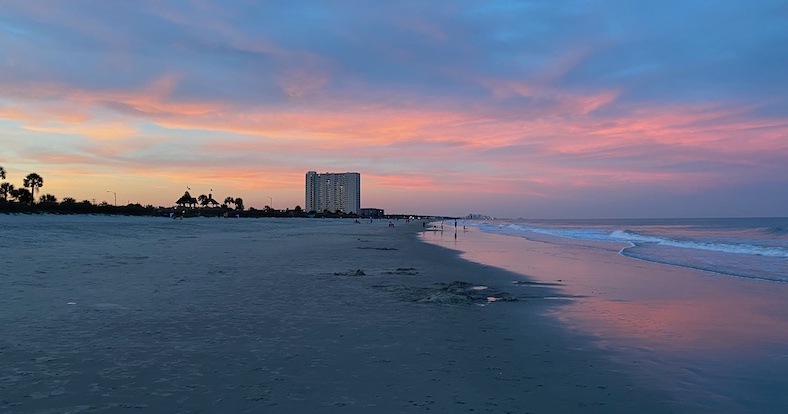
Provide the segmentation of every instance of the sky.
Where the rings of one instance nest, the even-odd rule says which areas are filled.
[[[100,201],[171,206],[189,187],[193,196],[212,192],[214,198],[242,197],[247,207],[293,208],[304,205],[305,172],[360,172],[362,207],[384,208],[389,213],[460,215],[478,213],[500,217],[566,218],[788,216],[788,3],[783,0],[506,1],[424,0],[350,1],[239,1],[3,0],[0,9],[0,164],[7,172],[7,180],[19,188],[25,176],[34,171],[44,178],[41,194]]]

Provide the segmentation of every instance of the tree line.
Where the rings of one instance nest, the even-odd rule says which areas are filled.
[[[188,189],[176,202],[176,206],[183,207],[196,208],[198,205],[203,207],[228,209],[229,208],[240,211],[244,210],[243,198],[236,198],[229,196],[224,199],[224,203],[221,204],[215,200],[211,194],[206,195],[202,194],[195,198],[191,195]]]
[[[174,211],[173,207],[155,207],[151,205],[142,206],[138,203],[130,203],[124,206],[114,206],[105,201],[97,204],[88,200],[78,201],[71,197],[64,197],[61,202],[52,194],[40,195],[36,204],[36,198],[44,184],[44,180],[38,173],[30,173],[23,179],[22,186],[18,188],[11,183],[5,181],[7,177],[7,170],[0,165],[0,212],[15,212],[19,213],[42,212],[48,212],[70,214],[93,214],[166,215]],[[175,203],[178,209],[178,214],[189,216],[210,215],[219,215],[231,210],[249,217],[304,217],[308,215],[297,205],[294,210],[275,210],[268,206],[261,210],[245,207],[242,197],[225,197],[222,204],[215,200],[211,194],[194,197],[187,190]]]
[[[86,213],[142,215],[166,215],[174,211],[173,207],[155,207],[151,205],[142,206],[138,203],[130,203],[125,206],[114,206],[105,201],[97,204],[88,200],[78,201],[71,197],[65,197],[61,202],[52,194],[40,195],[36,205],[36,195],[44,185],[44,180],[38,173],[30,173],[23,179],[22,186],[18,188],[6,181],[7,175],[6,169],[0,166],[0,203],[0,212],[47,212],[71,214],[75,213],[79,214]],[[194,197],[187,190],[175,203],[178,209],[177,213],[186,216],[210,216],[223,214],[230,210],[243,213],[244,217],[359,217],[355,214],[350,213],[322,211],[324,212],[305,211],[298,205],[294,209],[276,210],[266,205],[261,211],[251,207],[246,210],[243,198],[227,196],[221,203],[214,199],[211,193]]]
[[[0,183],[0,199],[4,202],[15,201],[20,203],[33,204],[35,200],[35,194],[44,184],[43,178],[38,173],[30,173],[23,179],[23,187],[17,188],[12,184],[8,182],[4,182]],[[50,194],[46,194],[40,197],[42,202],[57,202],[55,196]],[[5,180],[7,176],[6,170],[0,165],[0,180]]]

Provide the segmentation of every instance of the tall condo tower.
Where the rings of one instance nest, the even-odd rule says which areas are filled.
[[[306,173],[306,184],[305,209],[307,212],[312,211],[321,212],[325,210],[332,212],[340,211],[346,213],[353,213],[358,214],[360,210],[360,174],[355,172],[337,173],[323,173],[319,174],[313,170]]]

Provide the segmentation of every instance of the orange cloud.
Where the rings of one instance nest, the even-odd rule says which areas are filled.
[[[34,118],[31,114],[18,108],[0,107],[0,118],[5,119],[11,120],[23,123],[31,122]]]
[[[748,119],[747,108],[728,109],[721,105],[685,105],[669,107],[622,107],[617,103],[618,91],[566,92],[524,82],[485,80],[492,100],[462,107],[447,99],[402,98],[403,106],[382,101],[374,104],[324,96],[321,91],[329,75],[309,69],[281,79],[281,86],[295,99],[318,95],[310,105],[244,106],[222,101],[179,101],[172,98],[180,80],[177,74],[162,75],[144,87],[132,91],[106,90],[94,92],[53,84],[40,84],[11,90],[8,95],[20,101],[19,108],[0,107],[0,118],[16,120],[26,131],[81,136],[89,140],[80,146],[88,155],[41,155],[40,160],[67,167],[71,163],[114,162],[111,167],[126,174],[160,178],[173,183],[224,181],[239,189],[300,187],[302,170],[317,168],[323,158],[354,157],[365,167],[365,182],[389,188],[465,190],[472,187],[481,192],[546,197],[552,189],[566,187],[591,188],[615,185],[673,183],[675,187],[690,188],[717,183],[719,173],[660,170],[657,157],[668,157],[664,161],[719,159],[721,155],[785,149],[786,122],[778,119]],[[185,160],[156,160],[137,155],[167,140],[178,146],[178,134],[161,137],[140,130],[139,123],[189,132]],[[514,95],[552,100],[553,105],[530,108],[508,107],[505,101]],[[609,106],[604,117],[593,112]],[[682,152],[690,148],[698,151],[686,156]],[[653,154],[658,147],[666,154]],[[199,159],[211,160],[202,166]],[[272,179],[273,174],[287,178]],[[405,170],[420,171],[408,175]]]
[[[138,133],[136,129],[129,126],[127,122],[119,121],[110,121],[108,122],[96,122],[76,124],[40,124],[36,123],[28,124],[25,128],[32,131],[52,133],[55,134],[63,134],[80,135],[85,137],[102,141],[108,141],[132,137]]]

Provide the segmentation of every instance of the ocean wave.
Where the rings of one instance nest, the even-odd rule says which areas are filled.
[[[788,258],[788,249],[777,247],[771,247],[759,246],[745,243],[737,244],[733,244],[713,242],[706,242],[686,240],[678,240],[655,236],[644,235],[625,230],[615,230],[610,235],[611,239],[629,242],[636,244],[643,243],[654,244],[679,248],[712,251],[736,254],[755,255],[760,256],[780,258]]]
[[[653,244],[642,244],[624,248],[618,253],[623,256],[644,261],[698,270],[749,279],[784,283],[788,283],[788,274],[784,271],[785,265],[785,259],[781,258],[757,256],[737,257],[724,252],[710,251],[691,253],[683,253],[672,247]]]
[[[498,227],[499,231],[501,229],[517,232],[528,232],[553,236],[580,240],[601,241],[611,241],[610,238],[609,231],[597,229],[585,229],[563,228],[550,228],[527,226],[513,224],[503,227]],[[494,230],[492,226],[487,226],[487,230]]]
[[[544,226],[534,223],[487,223],[477,224],[482,231],[526,238],[530,240],[565,245],[574,244],[561,239],[609,243],[615,243],[620,247],[619,254],[629,258],[743,278],[784,283],[788,283],[788,241],[785,237],[787,227],[782,224],[739,228],[715,224],[694,226],[678,225],[658,225],[648,224],[640,226],[624,223],[608,225],[589,225],[585,227],[562,223],[552,226]]]
[[[788,276],[780,272],[765,271],[762,269],[754,269],[754,271],[748,271],[736,270],[721,264],[713,265],[694,262],[683,262],[660,257],[638,254],[631,251],[631,248],[624,248],[619,253],[623,256],[647,262],[655,263],[708,272],[724,275],[747,279],[772,282],[788,283]]]
[[[683,249],[720,252],[734,254],[781,258],[788,258],[788,248],[777,246],[763,246],[749,243],[744,240],[740,243],[733,243],[711,240],[676,239],[663,236],[650,235],[624,229],[581,228],[541,227],[515,224],[497,225],[486,224],[479,227],[484,231],[524,236],[525,232],[578,240],[625,243],[630,243],[634,245],[645,244],[653,244]],[[775,227],[773,231],[783,231],[782,227]]]

